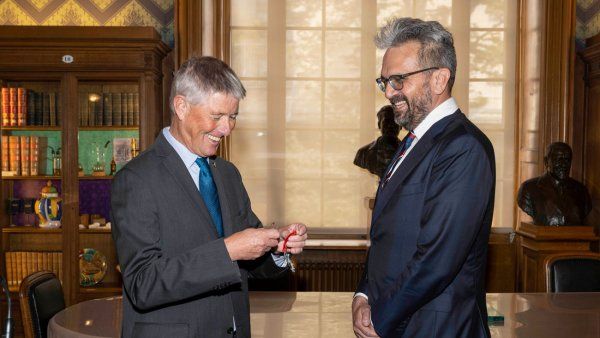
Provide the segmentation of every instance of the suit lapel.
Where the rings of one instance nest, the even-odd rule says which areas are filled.
[[[448,124],[460,116],[460,110],[457,110],[456,112],[435,123],[416,144],[407,156],[402,162],[394,174],[384,188],[378,190],[374,207],[371,226],[373,225],[392,196],[401,184],[423,159],[435,144],[440,135],[444,133]]]
[[[179,156],[164,137],[161,131],[156,142],[158,153],[164,158],[162,163],[170,173],[181,188],[197,208],[194,208],[194,212],[198,213],[199,219],[203,220],[205,224],[210,224],[211,232],[216,239],[218,236],[215,226],[208,210],[196,187],[194,182],[190,176],[188,169],[187,169]]]

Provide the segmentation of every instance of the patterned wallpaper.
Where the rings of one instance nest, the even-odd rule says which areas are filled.
[[[577,49],[579,50],[585,47],[585,39],[586,39],[600,33],[600,0],[577,0],[576,9],[576,39]]]
[[[162,36],[163,41],[173,49],[174,43],[174,0],[0,0],[0,25],[43,25],[66,26],[153,26]]]

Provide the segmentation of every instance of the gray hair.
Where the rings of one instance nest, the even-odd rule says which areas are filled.
[[[175,74],[171,88],[169,101],[171,112],[175,112],[173,101],[175,96],[180,95],[185,96],[190,103],[195,105],[200,103],[209,95],[216,93],[222,93],[229,94],[240,100],[245,97],[246,91],[240,80],[235,73],[227,64],[220,60],[213,57],[192,57],[183,63]]]
[[[437,21],[425,21],[414,18],[391,18],[387,23],[377,34],[373,40],[377,48],[384,49],[395,47],[407,42],[414,41],[419,42],[421,45],[418,55],[420,66],[424,68],[435,67],[446,68],[450,70],[450,78],[448,82],[449,91],[451,91],[455,79],[457,62],[452,34],[448,31]]]

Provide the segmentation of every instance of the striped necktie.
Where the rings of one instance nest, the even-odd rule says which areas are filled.
[[[219,237],[224,237],[224,232],[222,222],[222,218],[218,193],[211,171],[207,162],[206,158],[200,157],[194,162],[200,167],[199,180],[199,191],[211,216],[216,228]]]
[[[394,172],[394,168],[396,167],[398,163],[403,157],[406,152],[409,148],[416,136],[413,132],[409,132],[405,139],[401,150],[392,162],[387,173],[382,181],[382,189],[387,184]]]

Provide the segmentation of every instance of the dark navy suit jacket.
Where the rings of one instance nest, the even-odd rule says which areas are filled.
[[[386,186],[378,190],[371,223],[371,244],[364,274],[356,291],[368,295],[375,330],[382,337],[489,337],[484,284],[488,241],[493,212],[495,181],[495,164],[493,148],[487,137],[458,110],[433,125],[422,137],[403,161]]]

